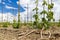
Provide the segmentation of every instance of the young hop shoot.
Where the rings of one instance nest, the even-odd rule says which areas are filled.
[[[37,12],[36,13],[36,14],[33,15],[33,17],[35,20],[33,24],[36,29],[38,26],[39,21],[38,10],[38,0],[35,1],[36,7],[32,10]]]
[[[41,38],[42,38],[42,32],[43,30],[46,30],[46,29],[50,28],[50,23],[53,18],[53,11],[52,10],[54,4],[52,3],[52,0],[51,0],[51,3],[49,4],[49,0],[46,1],[46,0],[43,0],[42,6],[43,5],[43,11],[40,14],[43,15],[43,18],[42,18],[42,31],[41,31]],[[48,6],[48,11],[47,10],[45,10],[46,8],[45,7]],[[52,34],[49,31],[50,35]],[[47,1],[48,1],[48,4]],[[48,18],[46,19],[46,18]],[[47,15],[47,16],[46,16]],[[48,19],[48,20],[47,20]]]

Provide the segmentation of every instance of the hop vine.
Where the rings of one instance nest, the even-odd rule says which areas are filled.
[[[33,24],[33,26],[34,24],[36,29],[38,26],[39,21],[38,10],[39,10],[38,7],[38,0],[35,1],[36,7],[32,10],[37,12],[36,13],[36,14],[33,15],[33,17],[35,20]]]

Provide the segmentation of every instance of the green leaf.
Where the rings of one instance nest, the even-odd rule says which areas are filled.
[[[47,12],[48,11],[44,10],[39,14],[47,14]]]
[[[38,3],[38,0],[36,0],[35,3]]]
[[[35,9],[31,10],[34,11],[35,11]]]
[[[35,11],[35,10],[38,11],[38,8],[37,7],[32,10]]]
[[[32,16],[35,18],[36,21],[38,18],[38,14],[36,14]]]
[[[42,5],[47,5],[47,2],[44,0]]]
[[[53,3],[49,4],[48,5],[48,9],[52,9],[54,5]]]

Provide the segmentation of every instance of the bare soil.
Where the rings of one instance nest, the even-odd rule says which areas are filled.
[[[0,28],[0,40],[56,40],[60,40],[60,28],[58,27],[52,27],[51,29],[47,30],[44,30],[43,33],[43,38],[41,39],[41,33],[40,35],[41,30],[40,29],[36,29],[26,28],[15,29],[11,28]],[[47,32],[50,30],[52,35],[50,36],[52,37],[48,38],[49,37],[49,33]]]

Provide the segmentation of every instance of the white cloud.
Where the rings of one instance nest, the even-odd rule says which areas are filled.
[[[5,4],[5,2],[1,2],[4,4]]]
[[[60,18],[60,0],[56,0],[52,2],[54,2],[54,9],[53,7],[54,13],[54,17],[57,22]]]
[[[4,4],[6,3],[1,1],[3,0],[0,0],[0,3]]]
[[[22,4],[26,4],[30,2],[30,0],[20,0],[21,5]]]
[[[6,5],[5,7],[9,9],[18,9],[10,6],[9,6]]]
[[[11,0],[7,0],[10,2],[11,4]]]
[[[0,22],[2,22],[2,18],[4,23],[5,22],[8,20],[8,22],[13,22],[14,17],[15,16],[10,13],[2,13],[4,14],[0,13]],[[2,17],[3,14],[3,18]]]
[[[1,0],[0,0],[0,4],[1,2]]]

